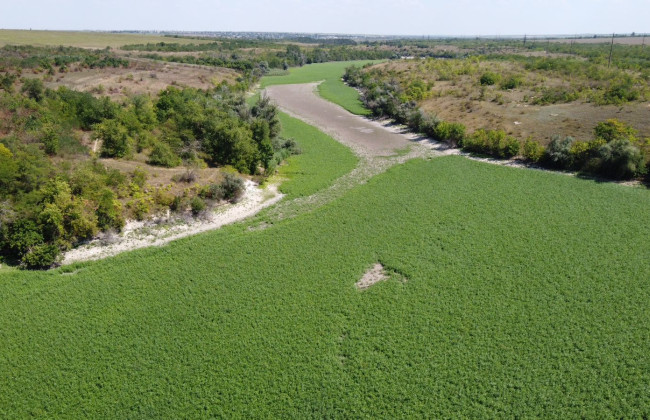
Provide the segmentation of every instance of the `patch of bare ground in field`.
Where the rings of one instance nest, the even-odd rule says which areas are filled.
[[[376,263],[371,269],[367,270],[359,281],[355,285],[358,289],[363,290],[368,288],[381,281],[387,280],[389,278],[388,274],[384,270],[383,264]]]
[[[50,88],[55,89],[60,86],[64,86],[76,90],[89,92],[100,95],[107,95],[113,98],[123,97],[130,94],[148,94],[155,95],[160,91],[170,86],[184,86],[202,89],[210,88],[223,81],[234,82],[237,76],[236,72],[230,69],[174,63],[166,63],[143,59],[135,59],[131,58],[129,68],[88,69],[75,67],[64,73],[58,73],[51,77],[45,79],[45,85]]]

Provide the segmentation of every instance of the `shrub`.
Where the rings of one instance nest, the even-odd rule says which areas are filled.
[[[191,211],[194,216],[196,216],[200,214],[204,211],[206,210],[207,206],[204,200],[197,196],[196,196],[191,199],[190,203]]]
[[[449,122],[441,121],[436,126],[434,130],[434,135],[437,139],[445,141],[454,146],[459,144],[464,138],[466,129],[464,125],[460,123],[453,123]]]
[[[580,93],[575,90],[571,90],[568,88],[560,86],[561,87],[545,87],[542,89],[541,96],[534,99],[532,103],[536,105],[543,105],[559,103],[563,103],[572,102],[576,100],[580,97]]]
[[[180,157],[178,157],[166,143],[162,142],[157,142],[154,146],[149,156],[148,163],[152,165],[159,166],[167,167],[169,168],[178,166],[182,163]]]
[[[590,162],[591,159],[598,157],[598,151],[602,145],[606,144],[605,140],[598,138],[587,142],[583,141],[575,141],[572,145],[570,151],[572,158],[573,166],[579,169],[585,169]]]
[[[571,153],[571,148],[575,140],[573,137],[568,136],[563,138],[555,134],[546,149],[545,161],[546,160],[548,164],[556,168],[565,169],[571,168],[573,164],[573,156]]]
[[[98,200],[98,204],[96,212],[97,216],[97,225],[103,230],[114,229],[121,230],[125,223],[121,213],[121,203],[117,200],[113,191],[108,188],[104,188],[101,192]]]
[[[498,155],[501,157],[508,159],[518,155],[521,147],[520,142],[516,138],[512,136],[508,136],[506,139],[504,144],[499,144]]]
[[[486,86],[488,86],[496,84],[500,80],[500,76],[498,74],[491,72],[486,72],[481,75],[480,80],[480,84]]]
[[[221,185],[223,192],[223,198],[229,201],[233,202],[237,202],[243,196],[245,189],[244,182],[242,178],[230,173],[226,173],[222,182]]]
[[[521,76],[517,75],[512,75],[504,80],[501,85],[501,89],[506,90],[511,90],[517,88],[523,84],[523,79]]]
[[[192,168],[187,168],[183,173],[179,175],[172,178],[175,182],[179,182],[190,183],[194,182],[198,179],[198,175],[196,170]]]
[[[637,132],[627,124],[616,119],[609,119],[599,123],[594,127],[594,135],[598,138],[600,138],[608,142],[618,139],[629,139],[634,141]]]
[[[37,101],[42,101],[44,94],[44,86],[42,80],[38,79],[25,79],[22,86],[21,91],[27,95],[28,97]]]
[[[56,245],[50,244],[42,244],[33,247],[25,254],[21,260],[21,267],[28,269],[44,269],[52,267],[56,263],[58,262],[60,255],[60,250]]]
[[[529,138],[524,142],[523,149],[523,156],[525,160],[532,162],[539,162],[543,158],[546,148],[536,141]]]
[[[131,175],[132,181],[132,182],[140,188],[144,188],[148,176],[147,172],[140,167],[138,165],[133,171]]]
[[[211,184],[204,187],[200,192],[200,196],[207,199],[218,200],[222,200],[224,197],[224,192],[223,188],[221,184]]]
[[[640,95],[639,91],[635,88],[631,78],[626,78],[611,85],[610,85],[604,93],[602,99],[601,104],[622,104],[639,99]]]
[[[598,152],[601,162],[599,172],[604,175],[616,179],[630,179],[645,172],[645,164],[644,159],[639,149],[626,139],[616,139],[600,147]]]
[[[488,130],[480,129],[464,139],[462,145],[463,149],[472,152],[481,153],[490,155],[501,158],[510,158],[515,156],[519,153],[520,145],[519,141],[515,138],[506,134],[504,130]]]
[[[46,154],[50,155],[54,155],[58,152],[59,148],[59,137],[58,135],[52,126],[49,125],[44,128],[43,133],[42,141],[44,145],[44,150]]]

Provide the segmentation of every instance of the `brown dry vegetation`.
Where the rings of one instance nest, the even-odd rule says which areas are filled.
[[[581,38],[573,39],[569,38],[551,39],[550,42],[563,43],[597,44],[607,44],[611,43],[611,37],[599,37],[597,38]],[[614,44],[629,45],[642,45],[644,41],[642,36],[637,36],[633,37],[614,37]],[[650,42],[650,37],[646,37],[645,41],[645,45],[648,45]],[[545,40],[542,42],[548,42]],[[537,42],[541,42],[543,41],[535,41]]]
[[[147,93],[155,95],[160,91],[171,85],[184,86],[203,89],[213,87],[224,80],[233,84],[238,74],[233,70],[222,68],[175,63],[165,63],[152,60],[131,58],[129,68],[115,68],[93,69],[73,67],[64,73],[59,73],[45,79],[45,86],[55,89],[60,86],[65,86],[72,89],[106,95],[116,98],[130,94],[143,94]]]
[[[640,137],[650,137],[650,102],[632,102],[622,105],[595,105],[582,98],[573,102],[534,106],[533,102],[541,87],[560,88],[586,84],[579,74],[570,78],[544,73],[526,71],[521,63],[501,61],[465,61],[469,74],[451,74],[441,80],[440,72],[432,71],[427,65],[427,60],[402,60],[374,65],[400,82],[421,80],[432,85],[430,96],[418,102],[421,108],[427,112],[434,113],[444,120],[463,123],[470,132],[480,128],[501,129],[521,139],[531,136],[542,143],[547,143],[554,134],[574,136],[579,139],[587,140],[593,137],[593,128],[598,122],[613,118],[626,122],[638,130]],[[512,90],[502,90],[498,84],[491,86],[481,86],[477,79],[486,71],[497,73],[503,78],[513,75],[523,76],[523,86]],[[450,67],[456,66],[449,61]]]
[[[128,174],[132,173],[137,169],[144,171],[147,175],[147,184],[154,188],[162,188],[167,187],[173,195],[181,195],[185,189],[198,185],[206,185],[220,182],[223,177],[222,170],[218,168],[189,169],[185,167],[167,168],[145,164],[146,156],[135,156],[133,160],[105,159],[100,159],[101,163],[110,169],[115,169]],[[192,171],[196,178],[193,182],[185,182],[179,181],[179,177],[185,174],[188,170]]]

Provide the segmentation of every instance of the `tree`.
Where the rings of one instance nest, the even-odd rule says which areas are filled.
[[[157,142],[154,146],[149,156],[148,163],[152,165],[167,167],[169,168],[178,166],[182,163],[181,160],[165,142]]]
[[[267,169],[271,160],[272,160],[274,152],[272,143],[270,137],[270,130],[268,122],[262,119],[255,119],[251,125],[253,139],[257,144],[260,159],[265,169]]]
[[[295,65],[299,66],[303,66],[306,61],[305,56],[299,46],[294,44],[291,44],[287,46],[286,54],[287,60]]]
[[[131,147],[131,140],[128,136],[126,128],[114,120],[107,120],[94,126],[95,136],[102,141],[101,155],[104,157],[109,157],[122,158],[129,154]]]

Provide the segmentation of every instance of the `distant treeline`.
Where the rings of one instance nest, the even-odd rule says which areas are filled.
[[[369,60],[396,58],[396,53],[386,49],[350,46],[348,42],[321,43],[318,47],[305,48],[295,44],[283,45],[267,42],[252,40],[248,41],[221,41],[203,44],[189,44],[167,43],[128,45],[122,48],[134,51],[163,52],[203,52],[199,55],[182,55],[164,56],[157,54],[149,54],[144,57],[158,60],[223,67],[244,71],[251,71],[255,69],[283,69],[309,64],[336,61]],[[251,51],[252,47],[260,50]]]
[[[24,46],[17,46],[7,45],[0,48],[0,71],[11,68],[24,69],[32,69],[39,68],[48,71],[53,71],[55,67],[60,71],[65,71],[69,65],[76,64],[86,68],[129,67],[129,61],[118,57],[109,51],[105,50],[92,50],[70,47],[35,47],[30,45]]]

